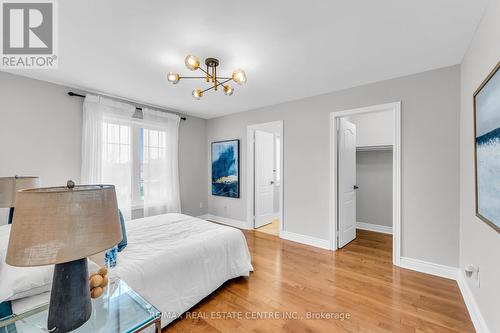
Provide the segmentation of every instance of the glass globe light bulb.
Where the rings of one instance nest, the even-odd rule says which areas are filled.
[[[234,90],[231,86],[227,85],[225,85],[223,90],[225,95],[230,96],[233,94]]]
[[[167,76],[167,80],[173,84],[177,84],[178,83],[180,79],[179,74],[170,72]]]
[[[192,55],[188,55],[185,59],[185,63],[186,67],[192,71],[196,70],[198,69],[200,65],[200,61],[198,57]]]
[[[241,69],[236,69],[232,74],[232,78],[237,84],[241,85],[245,84],[247,80],[245,72]]]
[[[203,91],[202,93],[201,89],[194,89],[192,93],[193,99],[194,97],[197,101],[198,100],[203,96]]]

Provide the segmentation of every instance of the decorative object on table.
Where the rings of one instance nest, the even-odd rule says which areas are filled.
[[[475,199],[476,215],[498,232],[500,233],[500,61],[494,69],[476,91],[474,95],[475,168]]]
[[[104,263],[107,268],[108,268],[109,272],[109,276],[110,280],[114,281],[117,276],[116,269],[117,262],[118,258],[118,246],[115,246],[105,252],[104,259]]]
[[[119,247],[115,246],[113,247],[107,251],[106,251],[104,260],[105,260],[106,267],[113,268],[115,267],[117,263],[117,258],[118,248]]]
[[[200,70],[205,74],[202,76],[180,76],[179,74],[171,72],[167,75],[167,80],[173,84],[177,84],[182,79],[200,79],[211,85],[207,88],[202,90],[202,89],[197,88],[192,91],[192,96],[197,100],[201,99],[206,91],[212,90],[217,91],[220,86],[222,90],[226,96],[231,96],[235,89],[227,83],[231,80],[240,85],[244,85],[247,80],[245,72],[241,69],[237,69],[233,71],[231,77],[218,76],[217,72],[217,68],[219,65],[219,60],[215,58],[209,58],[205,59],[206,70],[202,68],[199,58],[193,55],[188,55],[185,59],[185,64],[188,69],[192,71]]]
[[[239,139],[213,142],[212,141],[211,157],[212,179],[212,195],[236,198],[240,198],[239,187]]]
[[[12,226],[6,260],[7,264],[14,266],[35,266],[55,264],[48,316],[48,331],[58,333],[69,332],[79,327],[87,321],[91,314],[90,292],[88,284],[88,275],[87,256],[103,251],[115,245],[122,239],[115,189],[113,185],[87,185],[75,186],[74,182],[68,181],[67,186],[24,190],[17,193],[16,212]]]
[[[118,252],[120,252],[123,250],[124,250],[128,243],[127,238],[126,231],[126,227],[124,218],[122,213],[120,209],[119,211],[119,217],[121,226],[122,236],[122,240],[118,243],[117,248]]]
[[[120,224],[122,228],[122,239],[118,245],[118,252],[120,252],[124,250],[127,246],[128,243],[127,238],[127,230],[125,227],[125,220],[123,217],[122,211],[118,209],[118,215],[120,218]]]
[[[106,267],[101,267],[99,271],[90,275],[89,280],[90,294],[93,299],[100,297],[103,293],[104,289],[108,284],[109,280],[107,275],[108,271]]]
[[[8,220],[8,224],[11,224],[12,222],[16,199],[17,191],[25,189],[34,188],[40,187],[40,177],[24,176],[17,176],[12,177],[0,177],[0,208],[10,208]]]
[[[119,252],[123,251],[126,248],[127,244],[126,227],[124,218],[120,209],[119,212],[119,216],[121,227],[122,235],[122,239],[117,246],[112,248],[108,250],[89,257],[93,261],[101,265],[106,265],[106,267],[110,268],[110,279],[114,278],[116,274],[115,270],[113,269],[116,265],[118,257],[115,249]]]

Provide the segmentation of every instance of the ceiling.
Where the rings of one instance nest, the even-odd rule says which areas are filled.
[[[460,63],[481,17],[488,0],[333,0],[215,1],[127,0],[59,0],[59,68],[55,70],[14,71],[14,73],[132,100],[206,118],[210,118],[265,106]],[[242,87],[235,85],[235,93],[230,98],[221,91],[208,93],[200,100],[193,100],[190,92],[196,87],[202,87],[205,83],[182,81],[174,86],[167,82],[165,73],[172,71],[192,75],[184,66],[184,56],[193,53],[201,58],[216,57],[221,63],[217,73],[230,74],[234,68],[242,68],[247,72],[248,84]]]

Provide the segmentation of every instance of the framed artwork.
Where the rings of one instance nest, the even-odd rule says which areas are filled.
[[[485,80],[474,94],[474,127],[475,149],[475,187],[476,215],[498,232],[500,232],[500,69],[500,61],[495,68]]]
[[[212,189],[212,195],[235,198],[240,198],[239,180],[239,140],[237,139],[224,141],[212,142],[211,151],[211,177],[212,181],[211,185]]]

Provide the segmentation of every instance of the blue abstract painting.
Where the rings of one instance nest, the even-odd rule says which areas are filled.
[[[495,229],[500,232],[500,76],[499,65],[496,69],[483,84],[475,95],[475,128],[476,162],[476,215],[489,224]]]
[[[212,174],[212,195],[236,198],[240,198],[239,187],[239,140],[230,140],[226,141],[214,142],[212,144],[211,164]]]

